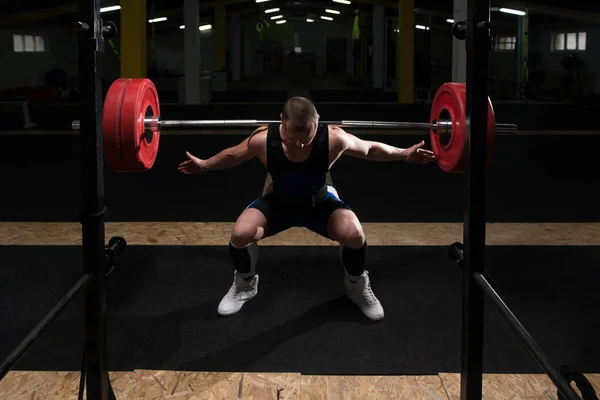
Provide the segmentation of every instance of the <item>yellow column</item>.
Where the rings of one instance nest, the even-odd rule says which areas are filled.
[[[146,51],[147,25],[146,0],[120,0],[121,10],[121,20],[119,36],[121,47],[120,51],[121,59],[121,77],[126,78],[143,78],[147,77],[147,56]]]
[[[214,71],[224,71],[226,66],[227,43],[226,16],[225,5],[220,4],[215,6],[214,13]]]
[[[397,32],[397,71],[396,75],[398,90],[398,103],[414,103],[414,97],[414,25],[414,0],[398,0],[398,26],[399,32]]]

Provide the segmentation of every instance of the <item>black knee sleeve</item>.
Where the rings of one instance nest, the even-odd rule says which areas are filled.
[[[255,273],[255,269],[257,254],[257,246],[256,242],[242,248],[237,248],[229,241],[229,254],[237,272],[242,276],[246,278],[252,277]]]
[[[341,246],[341,260],[344,267],[348,275],[353,276],[358,276],[362,275],[365,270],[366,264],[367,243],[366,240],[363,244],[359,249],[355,249],[347,247]]]

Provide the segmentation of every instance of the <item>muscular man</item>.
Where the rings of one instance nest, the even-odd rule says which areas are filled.
[[[232,167],[256,157],[263,163],[273,179],[265,195],[254,201],[243,210],[233,227],[230,238],[229,251],[235,270],[232,286],[222,299],[218,307],[218,314],[225,316],[237,313],[247,301],[253,298],[258,293],[258,273],[256,275],[257,241],[276,234],[293,226],[305,227],[340,244],[340,256],[343,269],[345,293],[360,309],[371,320],[381,320],[384,316],[383,308],[371,289],[366,263],[367,242],[360,221],[350,207],[341,200],[335,188],[327,183],[326,178],[328,172],[341,154],[373,161],[403,161],[411,163],[427,163],[434,160],[433,152],[422,149],[424,141],[406,149],[393,147],[382,143],[362,140],[338,127],[319,123],[319,116],[312,102],[306,98],[294,97],[287,101],[280,116],[281,123],[260,127],[238,145],[228,148],[205,160],[186,153],[189,160],[182,162],[177,169],[184,174],[196,174]]]

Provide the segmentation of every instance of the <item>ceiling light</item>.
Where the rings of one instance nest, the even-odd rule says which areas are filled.
[[[101,14],[103,12],[107,12],[119,10],[121,9],[121,6],[119,5],[115,5],[117,6],[110,6],[101,8],[100,10]]]
[[[277,16],[272,16],[271,19],[272,20],[280,19],[284,16],[280,15],[275,15]]]
[[[324,10],[328,13],[335,14],[340,14],[340,11],[329,9]]]
[[[207,25],[203,25],[199,26],[199,30],[202,31],[204,31],[212,29],[212,25],[208,24]],[[179,28],[180,29],[182,30],[185,29],[185,25],[180,25]]]
[[[326,20],[332,21],[333,19],[333,18],[326,16],[322,16],[319,18]]]
[[[351,2],[347,0],[332,0],[335,2],[348,5],[352,3]]]
[[[269,1],[270,0],[256,0],[256,3],[261,3]]]
[[[167,17],[161,17],[157,18],[148,20],[149,23],[152,23],[163,22],[167,20]]]
[[[269,9],[265,10],[265,13],[271,13],[275,12],[280,11],[280,8],[271,8],[273,9]]]
[[[314,20],[312,19],[306,19],[306,22],[314,22]]]
[[[280,20],[275,23],[277,24],[282,24],[286,23],[286,20]]]
[[[426,27],[422,25],[416,25],[415,28],[423,30],[426,30]]]
[[[446,22],[450,23],[454,23],[454,19],[447,19]]]
[[[499,11],[505,13],[517,15],[523,16],[527,14],[526,13],[522,11],[513,9],[505,8],[500,8]]]

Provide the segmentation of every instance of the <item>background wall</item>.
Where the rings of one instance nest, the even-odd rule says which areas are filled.
[[[0,89],[24,87],[35,87],[44,85],[44,77],[46,72],[53,68],[62,68],[70,75],[77,74],[78,63],[77,48],[77,36],[65,29],[60,29],[56,27],[39,25],[28,25],[17,28],[0,30],[0,50],[3,72],[0,76]],[[46,52],[14,52],[13,41],[13,34],[32,35],[42,36],[46,38]]]
[[[77,35],[70,29],[38,24],[32,24],[16,28],[5,28],[0,31],[0,51],[2,55],[3,74],[0,74],[0,89],[43,86],[45,73],[52,68],[64,69],[71,77],[77,75]],[[346,40],[346,74],[353,75],[352,40],[352,21],[337,22],[317,21],[313,23],[289,21],[285,24],[278,25],[273,22],[261,37],[255,28],[257,16],[252,15],[241,18],[243,75],[250,79],[263,76],[263,64],[259,52],[267,46],[277,43],[288,51],[293,48],[294,34],[298,35],[299,45],[305,53],[315,53],[314,66],[316,75],[324,75],[327,71],[327,38],[342,38]],[[557,32],[587,31],[587,49],[576,54],[585,64],[582,78],[585,93],[591,91],[600,92],[600,27],[575,21],[550,24],[536,23],[536,17],[532,15],[530,25],[530,50],[538,55],[537,66],[543,76],[545,88],[559,87],[569,74],[561,65],[561,59],[570,52],[555,52],[551,50],[552,33]],[[180,76],[184,72],[183,30],[174,29],[167,31],[156,31],[154,38],[155,66],[162,74],[165,70]],[[432,90],[450,78],[452,37],[449,30],[432,28],[429,32],[431,36],[431,57],[432,63],[431,82]],[[492,52],[490,74],[492,80],[505,82],[508,86],[513,85],[516,91],[517,67],[517,52]],[[39,35],[46,37],[47,53],[14,53],[13,48],[13,34]],[[203,70],[212,70],[214,62],[214,40],[212,31],[199,32],[201,40],[201,61]],[[119,76],[120,61],[108,42],[103,63],[104,78],[111,81]],[[494,32],[498,35],[517,35],[516,16],[514,30],[510,25]],[[149,33],[148,42],[148,70],[153,68],[151,38]],[[232,40],[228,37],[228,52],[232,47]],[[114,43],[118,53],[119,43],[118,36]]]
[[[582,74],[584,93],[588,91],[600,92],[600,27],[587,23],[572,23],[553,24],[549,24],[536,29],[535,35],[530,38],[530,50],[535,50],[539,55],[539,59],[537,64],[537,68],[544,73],[547,86],[558,85],[561,78],[568,75],[567,70],[561,67],[561,62],[562,58],[570,53],[575,53],[585,64]],[[551,44],[553,33],[570,32],[580,32],[584,30],[587,34],[587,41],[586,50],[581,52],[567,51],[552,51]]]
[[[177,29],[160,32],[156,32],[154,40],[155,67],[160,71],[168,70],[173,72],[178,75],[183,75],[184,71],[184,30]],[[213,30],[199,31],[200,40],[201,62],[201,66],[203,70],[213,70],[214,66],[214,45]],[[152,67],[151,37],[148,37],[148,42],[149,48],[147,53],[149,61],[148,68]]]

